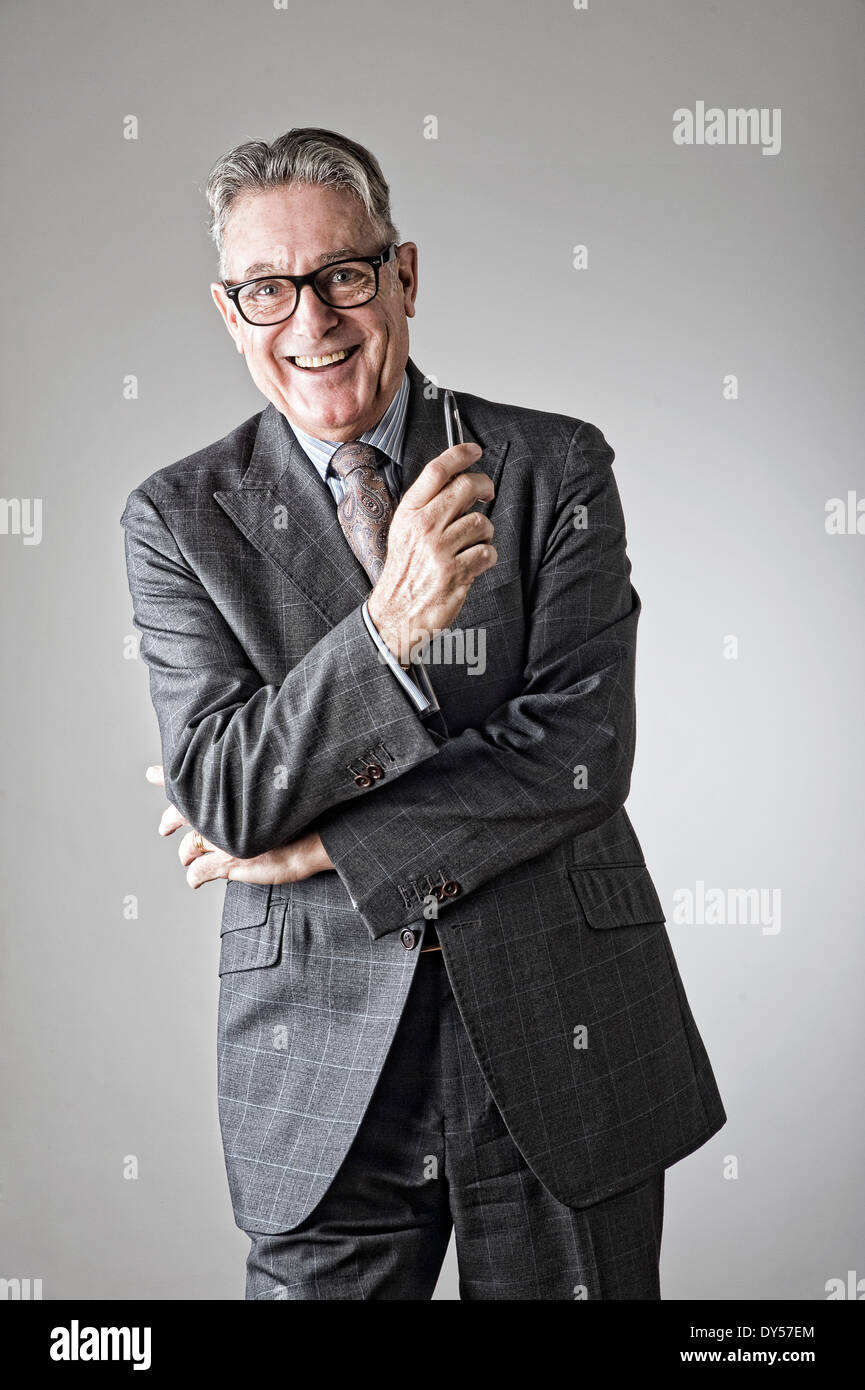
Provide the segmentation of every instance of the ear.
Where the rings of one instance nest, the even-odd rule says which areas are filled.
[[[219,282],[212,282],[210,288],[212,297],[240,354],[244,352],[244,340],[245,336],[243,321],[237,311],[234,303],[225,292],[223,285]]]
[[[405,313],[408,318],[415,317],[415,301],[417,293],[418,277],[418,268],[417,247],[415,243],[405,242],[400,245],[395,265],[397,275],[401,289]]]

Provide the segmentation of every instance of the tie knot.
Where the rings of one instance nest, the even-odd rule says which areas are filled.
[[[339,478],[344,479],[357,468],[368,468],[378,471],[386,460],[387,455],[370,444],[357,441],[351,441],[341,445],[331,457],[330,468]]]

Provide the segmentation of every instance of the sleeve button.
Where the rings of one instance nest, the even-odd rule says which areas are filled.
[[[371,786],[371,778],[365,774],[359,774],[354,777],[354,782],[358,787],[365,788]]]

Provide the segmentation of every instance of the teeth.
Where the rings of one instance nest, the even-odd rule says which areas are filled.
[[[296,356],[294,359],[295,364],[303,368],[324,366],[336,362],[341,361],[349,355],[349,350],[345,349],[323,357],[308,357]]]

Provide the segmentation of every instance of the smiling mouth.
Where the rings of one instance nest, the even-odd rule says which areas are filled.
[[[324,371],[329,370],[352,357],[357,350],[358,345],[354,345],[323,356],[290,356],[288,360],[296,367],[306,371]]]

